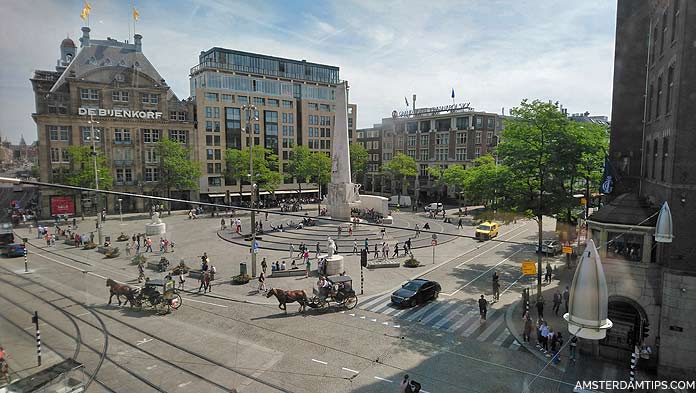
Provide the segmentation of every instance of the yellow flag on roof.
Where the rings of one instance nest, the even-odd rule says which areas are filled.
[[[89,12],[87,9],[88,8],[83,8],[80,14],[81,19],[86,22]]]
[[[91,11],[91,7],[89,3],[85,0],[84,3],[85,5],[84,10],[86,10],[86,12],[88,15]]]
[[[139,13],[135,6],[133,6],[133,20],[137,22],[139,18]]]

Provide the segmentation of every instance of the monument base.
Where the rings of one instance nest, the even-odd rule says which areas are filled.
[[[344,257],[340,255],[336,254],[330,257],[325,254],[319,256],[320,259],[325,257],[326,269],[326,276],[337,275],[345,271],[344,266]]]
[[[166,233],[166,224],[164,223],[151,223],[145,225],[145,234],[148,236],[157,236],[162,235]]]

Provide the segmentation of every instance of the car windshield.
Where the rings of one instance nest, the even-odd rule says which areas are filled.
[[[407,290],[416,292],[422,285],[422,283],[418,282],[408,282],[402,286],[402,288]]]
[[[480,230],[484,230],[486,231],[490,230],[490,226],[488,225],[480,225],[476,228]]]

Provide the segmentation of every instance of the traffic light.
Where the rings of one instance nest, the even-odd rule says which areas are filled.
[[[231,203],[230,192],[229,190],[226,190],[225,202],[228,204],[230,204]]]
[[[642,335],[643,340],[649,336],[649,324],[645,319],[643,322]]]
[[[367,251],[368,250],[365,249],[361,250],[360,259],[361,257],[361,266],[363,267],[367,267],[367,259],[368,261],[367,255]]]

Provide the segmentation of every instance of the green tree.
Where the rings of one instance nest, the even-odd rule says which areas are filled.
[[[300,195],[302,191],[302,182],[307,183],[313,174],[312,169],[310,166],[310,162],[312,154],[308,147],[304,146],[295,145],[291,154],[285,174],[287,177],[296,179]]]
[[[383,170],[391,177],[394,182],[400,178],[401,180],[401,190],[398,195],[399,197],[404,194],[407,194],[407,177],[417,176],[417,166],[415,160],[411,157],[402,153],[396,153],[388,163],[383,165]]]
[[[351,143],[349,147],[350,151],[350,160],[352,179],[353,183],[357,181],[358,175],[363,175],[366,171],[369,155],[368,150],[360,144],[356,143]]]
[[[79,187],[92,188],[96,188],[95,179],[94,157],[90,146],[69,146],[67,149],[71,166],[71,171],[62,174],[64,175],[59,177],[58,182],[62,180],[63,184]],[[104,154],[96,153],[96,162],[99,181],[99,188],[102,190],[110,190],[113,185],[113,178],[110,172],[110,166]]]
[[[278,170],[278,155],[272,154],[272,150],[259,146],[253,146],[253,161],[255,182],[258,186],[259,190],[264,190],[273,194],[283,179]],[[239,191],[241,196],[243,184],[249,182],[250,169],[249,162],[249,149],[240,150],[238,149],[226,149],[225,154],[226,171],[225,175],[227,179],[237,179],[239,186]]]
[[[158,187],[166,193],[167,198],[171,198],[171,189],[184,190],[194,190],[198,188],[198,182],[201,176],[201,171],[200,164],[191,160],[191,149],[176,141],[165,138],[160,140],[156,146],[160,164],[160,168]],[[171,204],[168,202],[168,214],[171,214]]]
[[[330,182],[331,180],[332,162],[330,157],[326,153],[320,152],[312,152],[309,158],[307,167],[311,178],[317,183],[319,192],[319,200],[318,205],[319,213],[321,210],[321,198],[322,194],[321,189],[322,185]]]

